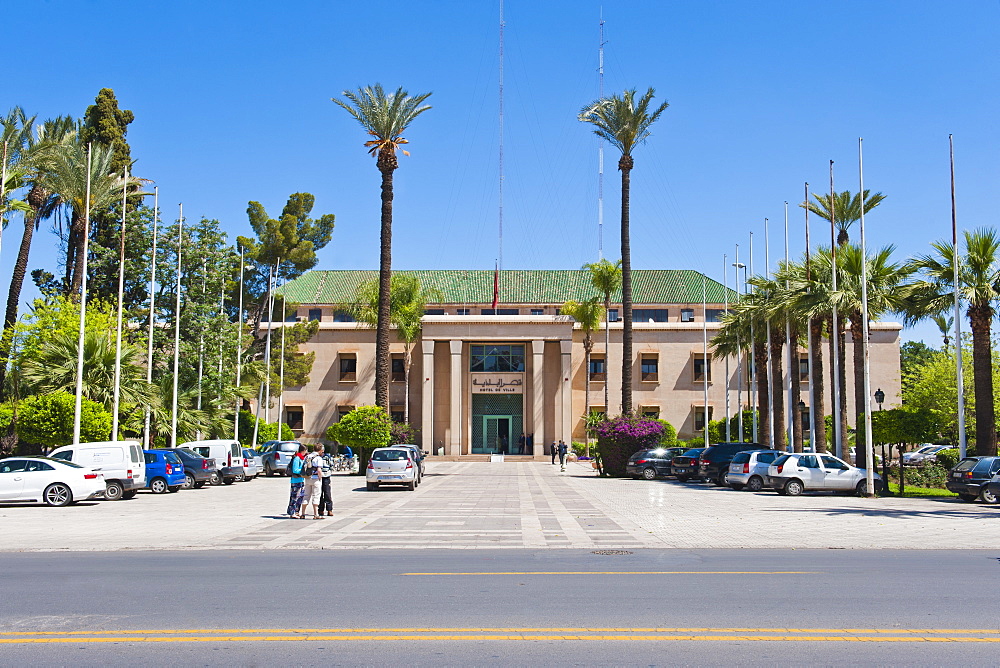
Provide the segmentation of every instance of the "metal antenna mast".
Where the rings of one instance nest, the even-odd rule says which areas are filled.
[[[599,259],[603,259],[603,222],[604,212],[603,189],[604,165],[604,140],[599,138],[599,164],[598,187],[598,227]],[[599,54],[599,99],[603,99],[604,93],[604,46],[606,42],[604,38],[604,30],[603,9],[602,7],[599,24],[600,31]]]

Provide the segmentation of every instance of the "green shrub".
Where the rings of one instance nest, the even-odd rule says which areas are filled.
[[[327,429],[326,434],[328,439],[351,447],[359,458],[359,474],[364,474],[370,452],[373,448],[384,447],[390,444],[392,423],[388,413],[382,408],[378,406],[360,406],[349,412]]]
[[[948,478],[948,469],[934,463],[929,463],[919,466],[904,466],[905,485],[924,488],[944,488]],[[890,477],[891,481],[899,483],[899,466],[890,466]]]
[[[73,439],[75,407],[75,396],[64,391],[28,397],[19,406],[16,430],[19,438],[28,443],[49,448],[53,448],[72,443]],[[101,441],[109,439],[112,417],[101,404],[83,398],[81,405],[81,429],[80,438],[82,442]]]
[[[958,463],[960,455],[960,451],[956,448],[939,451],[936,455],[936,464],[941,467],[947,470],[951,469]]]
[[[684,445],[689,448],[701,448],[705,447],[704,437],[694,437],[696,438],[689,439]]]
[[[657,420],[663,427],[663,432],[659,444],[664,447],[677,447],[679,443],[676,429],[666,420],[659,419]]]
[[[418,434],[419,430],[415,427],[408,423],[399,423],[393,422],[390,427],[390,445],[405,444],[418,444]]]

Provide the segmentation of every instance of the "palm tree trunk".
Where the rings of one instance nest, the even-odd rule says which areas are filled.
[[[770,348],[770,361],[772,374],[771,405],[775,433],[774,436],[775,450],[787,450],[786,424],[784,412],[784,400],[782,366],[782,352],[784,335],[781,326],[772,326],[769,344]]]
[[[88,232],[85,229],[85,222],[82,216],[78,217],[75,213],[73,227],[75,231],[76,240],[72,270],[72,277],[70,291],[70,295],[79,295],[82,288],[83,279],[84,257],[86,251],[85,236]]]
[[[863,423],[862,415],[864,410],[865,403],[869,398],[865,396],[864,385],[864,368],[863,325],[862,314],[858,312],[852,312],[850,318],[850,326],[852,341],[855,409],[854,414],[856,431]],[[867,468],[866,447],[860,447],[861,440],[856,437],[856,467]]]
[[[824,320],[820,317],[810,318],[809,325],[811,329],[812,347],[812,374],[810,379],[812,394],[810,409],[813,415],[813,422],[815,426],[815,443],[811,444],[815,452],[828,452],[825,427],[825,394],[823,370],[822,338]]]
[[[393,172],[395,168],[395,155],[391,161],[383,158],[381,151],[377,162],[382,175],[381,196],[381,227],[378,311],[376,331],[375,376],[376,405],[389,412],[389,386],[390,364],[389,348],[390,316],[391,248],[392,209],[393,199]]]
[[[75,274],[76,249],[78,245],[81,245],[78,238],[78,225],[76,212],[71,213],[71,221],[68,229],[65,266],[65,278],[64,285],[68,295],[71,299],[74,298],[75,292],[71,287]]]
[[[837,335],[839,339],[839,382],[841,390],[839,399],[840,409],[840,427],[843,441],[842,450],[842,457],[849,462],[850,459],[850,447],[848,427],[847,396],[847,387],[846,380],[847,376],[846,359],[846,338],[843,327],[843,320],[838,318],[838,322]]]
[[[409,424],[409,407],[410,389],[409,384],[411,359],[411,350],[410,345],[408,342],[406,345],[404,357],[404,423]]]
[[[803,452],[803,434],[802,413],[799,409],[799,405],[801,393],[801,386],[799,354],[799,335],[798,330],[794,325],[790,330],[790,339],[788,343],[791,352],[792,366],[789,370],[791,385],[792,404],[789,411],[792,420],[793,448],[794,452]]]
[[[976,304],[969,307],[968,312],[973,342],[973,367],[975,398],[976,436],[976,454],[982,456],[996,456],[997,449],[992,368],[991,331],[992,309],[988,304],[982,305]]]
[[[757,386],[757,404],[759,442],[766,445],[770,443],[770,422],[767,418],[770,388],[767,379],[767,370],[765,342],[754,342],[753,349],[753,361]]]
[[[586,418],[590,413],[590,367],[591,355],[593,347],[593,340],[591,336],[588,332],[584,340],[585,356],[585,367],[584,371],[585,385],[585,409],[584,414],[586,423]],[[590,457],[590,434],[585,429],[585,440],[586,456]]]
[[[23,285],[34,228],[38,213],[37,209],[33,209],[34,216],[24,215],[24,227],[18,255],[13,270],[9,290],[2,334],[0,338],[0,352],[2,356],[0,360],[0,402],[6,397],[5,385],[7,366],[7,357],[13,333],[13,328],[17,320],[21,292]]]
[[[622,351],[622,414],[632,414],[632,293],[631,276],[630,239],[629,231],[630,217],[630,172],[633,166],[632,156],[623,155],[618,163],[622,174],[621,237],[623,334]]]
[[[604,386],[604,395],[605,417],[610,416],[611,413],[609,403],[609,386],[610,354],[610,338],[608,314],[610,309],[610,295],[605,295],[604,307],[605,309],[605,354],[604,369],[605,373]]]

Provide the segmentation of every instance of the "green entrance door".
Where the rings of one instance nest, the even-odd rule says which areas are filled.
[[[483,415],[482,420],[483,430],[482,428],[483,441],[480,445],[479,452],[509,454],[511,451],[510,446],[512,433],[511,429],[514,416]]]

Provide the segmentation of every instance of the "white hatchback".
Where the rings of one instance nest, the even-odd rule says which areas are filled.
[[[417,466],[412,459],[413,454],[408,448],[390,447],[373,449],[367,466],[366,475],[367,489],[371,491],[376,490],[382,485],[402,485],[412,492],[415,488],[417,483]]]
[[[775,490],[778,494],[796,496],[805,491],[816,491],[821,490],[845,492],[855,492],[859,495],[864,495],[866,491],[866,470],[854,467],[834,456],[823,453],[789,453],[778,458],[769,466],[765,485]],[[873,473],[876,492],[881,489],[881,478],[877,473]]]
[[[103,495],[105,491],[105,483],[102,473],[91,468],[81,466],[72,462],[42,457],[14,457],[0,460],[0,502],[43,502],[51,506],[65,506],[81,500],[93,499]]]

